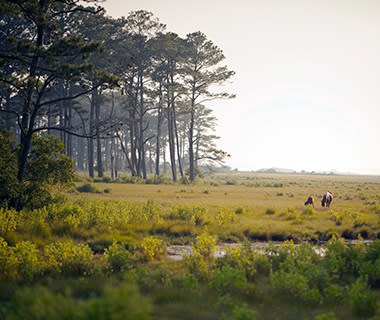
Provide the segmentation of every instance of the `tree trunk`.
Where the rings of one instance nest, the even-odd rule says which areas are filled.
[[[94,124],[95,104],[95,95],[94,91],[92,92],[91,105],[90,113],[89,126],[89,130],[88,147],[88,164],[89,176],[94,179],[94,143],[93,139],[94,131]]]
[[[101,110],[100,98],[102,94],[101,90],[98,91],[96,88],[95,93],[95,112],[96,128],[96,132],[97,152],[97,167],[98,177],[103,177],[104,175],[102,153],[102,147],[101,143],[99,127],[100,123],[100,108]]]
[[[155,175],[159,176],[160,172],[160,166],[159,168],[160,162],[160,148],[161,132],[162,112],[162,83],[160,83],[159,88],[159,99],[157,115],[157,123],[156,142],[156,152],[155,171]]]

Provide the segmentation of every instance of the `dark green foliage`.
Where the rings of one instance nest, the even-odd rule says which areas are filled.
[[[30,153],[25,175],[23,181],[19,182],[17,176],[17,154],[20,150],[18,145],[10,138],[10,134],[4,130],[0,131],[0,146],[2,151],[0,154],[0,206],[5,206],[10,203],[13,199],[19,197],[19,209],[25,207],[31,209],[40,208],[62,199],[59,195],[59,191],[64,190],[71,185],[74,177],[73,164],[72,160],[64,154],[64,147],[57,137],[47,135],[42,137],[35,135],[33,138],[33,146]]]
[[[87,183],[85,184],[84,184],[76,188],[78,192],[93,193],[97,193],[99,192],[97,188],[94,185]]]
[[[24,180],[24,190],[21,202],[21,207],[36,208],[40,208],[50,204],[57,200],[57,192],[62,191],[71,186],[74,178],[73,163],[72,159],[68,157],[64,154],[64,146],[57,137],[47,135],[43,137],[34,136],[33,141],[33,145],[27,166],[26,173]]]
[[[6,319],[15,320],[64,320],[69,319],[84,320],[89,319],[98,320],[146,320],[150,319],[151,304],[145,297],[141,296],[137,287],[134,283],[123,282],[118,286],[106,286],[101,296],[91,297],[86,300],[78,300],[71,296],[69,291],[62,293],[55,293],[44,287],[40,286],[22,289],[17,291],[9,306],[9,317]]]
[[[377,294],[373,291],[370,290],[368,286],[366,277],[359,277],[352,286],[349,292],[349,301],[351,308],[352,312],[357,315],[364,316],[369,317],[367,316],[372,316],[375,314],[377,306]]]
[[[17,181],[17,146],[16,142],[12,139],[10,133],[3,128],[0,127],[0,189],[0,207],[7,207],[11,198],[16,197],[19,189],[19,185]]]

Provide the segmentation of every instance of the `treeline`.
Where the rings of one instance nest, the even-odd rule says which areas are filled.
[[[165,26],[148,11],[131,12],[129,16],[116,19],[107,16],[101,7],[85,7],[72,0],[15,1],[0,0],[0,96],[0,119],[2,127],[14,132],[17,144],[17,177],[20,183],[25,179],[32,148],[36,135],[49,139],[46,134],[58,136],[64,144],[66,155],[74,159],[76,169],[88,172],[89,176],[103,176],[106,169],[115,178],[121,170],[128,170],[132,176],[146,178],[149,172],[157,176],[169,170],[174,181],[186,175],[191,182],[195,179],[197,165],[208,162],[221,162],[229,154],[216,148],[217,137],[213,133],[217,121],[206,103],[215,99],[234,97],[228,93],[210,90],[230,79],[234,72],[221,64],[225,57],[220,49],[201,32],[194,32],[183,38],[172,32],[167,31]]]

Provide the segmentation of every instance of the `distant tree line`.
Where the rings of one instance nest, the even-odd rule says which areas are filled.
[[[217,137],[213,133],[217,120],[205,103],[215,99],[232,98],[231,94],[212,90],[229,79],[235,73],[220,63],[225,59],[221,50],[201,32],[194,32],[183,38],[172,32],[168,32],[163,24],[148,11],[134,11],[127,17],[115,19],[105,15],[103,8],[96,6],[82,6],[79,0],[0,0],[0,127],[12,132],[16,142],[10,147],[16,155],[15,170],[18,182],[23,183],[28,177],[28,163],[33,156],[33,147],[37,138],[51,139],[49,135],[54,135],[62,140],[65,154],[74,160],[76,170],[87,170],[90,177],[94,177],[95,173],[101,178],[107,169],[113,177],[126,170],[133,176],[145,178],[151,173],[157,176],[169,170],[174,181],[187,174],[190,181],[194,180],[197,166],[202,162],[222,162],[228,154],[216,148]]]

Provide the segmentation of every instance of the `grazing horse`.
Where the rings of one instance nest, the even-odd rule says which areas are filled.
[[[333,199],[333,196],[331,192],[327,191],[323,196],[321,204],[322,204],[322,207],[330,207],[330,205]]]
[[[314,198],[311,196],[310,195],[305,203],[305,207],[307,205],[312,205],[314,209]]]

